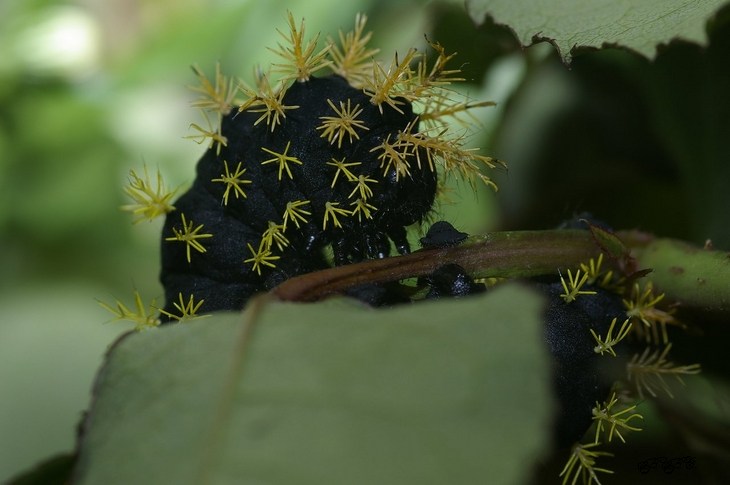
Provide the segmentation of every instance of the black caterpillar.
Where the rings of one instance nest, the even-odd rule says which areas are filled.
[[[497,188],[480,168],[495,168],[501,162],[464,148],[465,133],[451,134],[447,121],[489,102],[462,102],[449,87],[460,71],[445,68],[451,58],[439,44],[431,43],[437,56],[430,64],[412,49],[386,67],[371,60],[377,51],[368,49],[364,15],[357,18],[354,31],[340,36],[340,43],[315,53],[316,41],[303,42],[303,23],[298,28],[289,14],[289,35],[281,34],[287,45],[275,50],[287,63],[273,65],[284,76],[272,84],[268,73],[256,73],[256,90],[243,86],[244,101],[234,102],[233,84],[217,73],[213,83],[196,70],[204,97],[195,105],[218,116],[216,132],[191,125],[212,143],[198,163],[196,178],[191,188],[170,206],[171,193],[153,185],[132,172],[128,193],[137,203],[127,208],[144,219],[167,213],[162,235],[162,279],[166,302],[158,320],[145,312],[137,293],[138,315],[119,302],[116,309],[106,305],[119,319],[133,319],[141,328],[222,310],[240,310],[254,293],[269,290],[293,276],[325,268],[390,255],[392,244],[401,255],[410,251],[405,227],[422,221],[431,213],[441,180],[453,174]],[[578,443],[596,418],[624,441],[617,428],[638,430],[628,424],[642,417],[620,402],[611,384],[619,378],[612,367],[599,362],[604,352],[616,357],[615,348],[631,331],[649,343],[667,345],[666,324],[675,322],[669,312],[653,307],[664,295],[655,296],[650,283],[641,288],[638,283],[600,268],[603,254],[572,274],[545,275],[524,281],[547,297],[544,311],[545,337],[553,358],[554,389],[558,406],[553,425],[553,439],[558,448],[571,447],[571,457],[560,476],[594,477],[593,460],[604,452],[594,452],[602,428],[597,425],[594,443]],[[489,290],[457,264],[447,264],[420,278],[415,289],[399,283],[367,284],[348,290],[348,294],[376,306],[408,302],[421,291],[426,299],[467,296]],[[462,244],[469,236],[445,222],[436,222],[421,240],[423,249],[441,249]],[[635,355],[630,365],[645,372],[662,363],[670,345],[660,353]],[[565,229],[584,229],[586,217],[579,216],[561,226]],[[637,378],[637,387],[654,394],[655,385]],[[699,372],[699,365],[679,367],[676,374]],[[332,72],[318,77],[311,74],[326,67]],[[594,220],[591,225],[611,230]],[[330,246],[332,258],[324,256]]]
[[[315,54],[315,41],[303,42],[304,23],[298,28],[290,13],[288,44],[277,51],[288,63],[273,65],[287,75],[276,84],[260,71],[256,78],[256,89],[241,88],[246,97],[236,112],[226,90],[227,82],[217,74],[214,85],[196,71],[209,98],[198,105],[218,113],[221,125],[217,132],[202,132],[213,140],[198,165],[194,185],[174,203],[176,210],[167,214],[162,234],[162,280],[166,301],[161,317],[167,321],[200,306],[200,312],[241,309],[252,294],[270,289],[290,277],[330,266],[322,251],[331,245],[335,265],[389,256],[392,241],[399,253],[410,252],[405,227],[422,221],[432,208],[437,191],[437,173],[455,173],[472,181],[475,177],[494,187],[493,181],[480,172],[480,165],[494,168],[498,161],[463,148],[464,134],[452,135],[445,119],[491,103],[458,102],[456,93],[446,87],[453,81],[462,81],[446,65],[451,58],[439,44],[431,43],[436,56],[432,63],[412,48],[402,59],[396,56],[388,68],[372,61],[373,50],[366,48],[365,17],[357,17],[354,32],[340,35],[342,46],[332,45]],[[334,73],[316,78],[311,72],[328,66]]]
[[[422,220],[432,207],[436,191],[436,173],[425,165],[410,167],[408,175],[399,175],[395,166],[382,168],[380,147],[407,127],[416,134],[418,120],[405,100],[396,109],[387,105],[380,109],[372,104],[363,92],[352,87],[342,77],[332,75],[293,83],[282,100],[282,105],[297,106],[273,130],[265,123],[254,124],[261,114],[248,110],[223,117],[221,134],[229,141],[226,147],[209,148],[198,164],[195,184],[174,203],[177,210],[168,215],[162,234],[162,282],[165,288],[167,304],[164,311],[173,312],[179,294],[204,300],[204,311],[240,309],[253,292],[266,290],[295,275],[328,267],[322,249],[332,244],[335,264],[341,264],[389,255],[391,239],[401,254],[409,251],[405,227]],[[333,115],[334,107],[357,108],[362,128],[354,127],[356,136],[344,136],[332,144],[318,129],[325,117]],[[213,236],[201,241],[206,251],[193,253],[188,261],[189,249],[174,238],[185,231],[181,214],[185,214],[186,224],[196,226],[200,224]],[[233,195],[223,179],[234,170],[241,172],[245,196]],[[277,156],[271,152],[292,157],[286,165],[266,162]],[[277,257],[269,261],[275,268],[267,267],[266,261],[255,264],[256,253]],[[291,212],[292,203],[301,209]]]

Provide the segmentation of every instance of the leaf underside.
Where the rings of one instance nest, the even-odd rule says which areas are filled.
[[[473,20],[480,26],[488,14],[496,23],[506,25],[513,29],[522,45],[528,46],[539,40],[547,40],[555,45],[566,62],[570,62],[575,47],[600,48],[607,46],[621,46],[637,52],[649,58],[654,58],[657,46],[678,38],[704,45],[707,39],[705,28],[707,20],[726,2],[721,0],[612,0],[558,0],[526,3],[509,0],[467,0],[467,8]]]

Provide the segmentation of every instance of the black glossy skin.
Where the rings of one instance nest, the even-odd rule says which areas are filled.
[[[431,299],[446,297],[461,297],[484,292],[486,288],[483,284],[477,283],[466,272],[462,267],[456,264],[447,264],[439,268],[430,275],[424,278],[429,287],[429,291],[426,298]]]
[[[382,113],[361,90],[353,89],[343,78],[334,75],[293,83],[284,96],[283,104],[300,106],[286,112],[286,116],[274,130],[263,121],[253,126],[262,113],[234,111],[222,120],[222,133],[229,142],[217,155],[215,145],[206,152],[197,165],[197,176],[192,187],[174,203],[176,210],[168,214],[162,233],[162,268],[160,277],[165,290],[167,312],[178,313],[172,305],[181,293],[186,300],[192,293],[196,301],[205,300],[200,312],[241,309],[254,293],[267,290],[293,276],[327,267],[322,250],[331,243],[337,265],[389,255],[391,239],[400,253],[410,252],[404,227],[420,221],[431,210],[436,190],[436,174],[427,168],[410,167],[411,175],[397,177],[393,168],[384,174],[378,151],[370,152],[389,136],[391,140],[415,118],[410,105],[404,101],[401,114],[384,103]],[[309,222],[298,228],[290,223],[285,235],[292,244],[275,254],[280,256],[275,269],[263,267],[261,276],[244,260],[252,257],[247,242],[257,249],[269,221],[281,224],[287,202],[308,199]],[[343,158],[362,163],[350,168],[356,176],[363,174],[378,181],[370,185],[374,193],[366,202],[376,207],[371,219],[339,216],[343,228],[322,227],[326,202],[340,202],[339,207],[351,209],[349,195],[354,187],[341,174],[335,186],[331,187],[336,168],[325,163]],[[327,99],[339,108],[341,100],[365,108],[358,118],[370,129],[358,131],[360,138],[351,143],[346,135],[341,148],[321,136],[321,116],[334,116]],[[195,225],[204,224],[203,232],[214,235],[201,241],[207,252],[192,251],[190,264],[186,258],[186,245],[180,241],[164,241],[173,235],[173,227],[181,228],[181,213]],[[242,176],[254,182],[244,186],[247,198],[229,197],[227,206],[222,203],[225,184],[211,182],[224,173],[224,159],[233,172],[240,161],[247,172]],[[290,140],[289,154],[303,161],[302,165],[290,164],[293,180],[285,172],[279,181],[277,162],[262,166],[261,162],[273,157],[262,146],[281,154]]]

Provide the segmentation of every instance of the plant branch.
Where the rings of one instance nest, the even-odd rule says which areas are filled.
[[[716,312],[730,312],[730,253],[711,249],[709,245],[703,248],[691,245],[685,242],[671,239],[655,239],[634,249],[635,256],[643,267],[652,268],[651,278],[655,287],[666,295],[667,299],[678,302],[687,307],[694,307],[702,310]]]
[[[515,278],[557,273],[560,268],[574,268],[598,255],[601,251],[589,231],[581,230],[549,230],[545,231],[528,231],[498,232],[480,236],[472,236],[463,244],[453,247],[420,250],[407,255],[366,261],[293,277],[271,291],[282,300],[299,301],[314,301],[334,293],[338,293],[352,287],[367,283],[382,283],[427,275],[444,265],[453,263],[459,265],[475,278],[492,277]]]
[[[518,278],[557,273],[559,269],[578,268],[580,264],[603,253],[608,255],[615,269],[630,277],[638,269],[651,270],[650,277],[654,285],[667,295],[667,299],[680,303],[684,306],[721,313],[730,312],[730,253],[700,248],[678,240],[655,238],[649,234],[630,231],[606,234],[583,230],[547,230],[531,231],[497,232],[468,238],[464,243],[454,247],[418,250],[410,254],[336,267],[291,278],[271,291],[280,299],[294,301],[314,301],[362,284],[383,283],[428,275],[445,264],[457,264],[475,278]]]

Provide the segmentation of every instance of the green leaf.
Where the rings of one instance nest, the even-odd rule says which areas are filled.
[[[233,483],[302,484],[340,483],[365,484],[524,483],[531,464],[547,447],[552,410],[550,366],[541,323],[541,299],[531,291],[517,286],[506,286],[480,296],[376,310],[343,299],[316,304],[279,303],[265,297],[253,300],[243,314],[218,314],[210,318],[132,334],[113,347],[97,380],[94,399],[83,431],[75,484],[175,483],[179,485]]]
[[[483,23],[488,14],[496,23],[508,25],[512,28],[523,45],[529,45],[538,40],[548,40],[556,46],[566,62],[570,61],[573,50],[577,47],[587,47],[600,48],[606,45],[619,45],[633,50],[649,58],[654,57],[656,46],[677,37],[702,44],[706,43],[705,24],[710,17],[725,2],[720,0],[700,0],[689,2],[685,0],[615,0],[608,2],[601,0],[556,0],[548,2],[517,2],[513,0],[467,0],[467,7],[473,20],[478,24]]]

